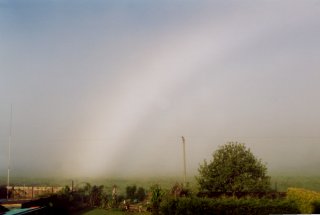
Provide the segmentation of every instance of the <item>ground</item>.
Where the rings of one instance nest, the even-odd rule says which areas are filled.
[[[135,215],[149,215],[151,214],[147,212],[139,213],[124,212],[116,210],[112,210],[98,209],[89,209],[91,210],[86,210],[78,212],[72,215],[122,215],[126,214]]]

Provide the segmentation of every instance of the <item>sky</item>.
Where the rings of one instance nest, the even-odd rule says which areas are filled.
[[[267,165],[270,173],[298,172],[307,171],[311,174],[316,172],[320,163],[320,83],[320,2],[316,0],[221,1],[169,0],[156,1],[140,0],[89,0],[0,0],[0,176],[6,176],[11,127],[11,176],[65,176],[70,177],[93,176],[113,177],[118,176],[162,176],[183,174],[183,162],[181,136],[186,137],[187,173],[192,176],[197,174],[197,169],[204,159],[210,160],[213,152],[228,141],[244,142],[249,149]],[[12,122],[10,118],[12,104]]]

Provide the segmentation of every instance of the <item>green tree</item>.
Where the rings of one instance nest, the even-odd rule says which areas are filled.
[[[135,195],[135,197],[137,200],[141,202],[142,201],[145,199],[146,195],[145,189],[143,187],[139,187]]]
[[[152,186],[151,187],[150,189],[152,194],[151,199],[151,207],[152,213],[153,215],[157,215],[160,214],[160,204],[163,198],[164,194],[164,193],[160,186],[156,184]]]
[[[126,198],[129,199],[133,200],[135,198],[135,194],[137,189],[136,185],[132,185],[134,186],[127,186],[126,189]]]
[[[98,186],[94,185],[93,187],[92,185],[89,195],[89,202],[90,206],[100,206],[102,205],[103,195],[103,190],[104,186],[102,185]]]
[[[198,170],[200,175],[196,178],[200,186],[200,192],[231,192],[233,193],[238,192],[262,192],[270,189],[270,177],[266,175],[267,170],[266,165],[262,163],[260,159],[257,159],[245,145],[237,142],[230,142],[222,146],[216,151],[213,154],[213,159],[209,163],[205,160]]]

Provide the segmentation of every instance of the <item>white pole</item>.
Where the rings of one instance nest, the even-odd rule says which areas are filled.
[[[12,136],[12,114],[13,106],[11,103],[10,118],[10,131],[9,136],[8,153],[8,162],[7,179],[7,201],[9,198],[9,194],[10,178],[10,168],[11,156],[11,152]]]

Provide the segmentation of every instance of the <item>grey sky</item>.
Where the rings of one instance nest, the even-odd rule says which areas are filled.
[[[195,173],[199,163],[205,158],[210,158],[212,152],[227,141],[245,142],[257,156],[267,163],[270,171],[308,169],[313,169],[320,164],[319,151],[320,131],[320,71],[320,3],[316,1],[160,1],[38,1],[0,0],[0,175],[5,175],[10,122],[10,104],[13,104],[13,175],[23,175],[30,171],[36,175],[86,176],[136,175],[142,173],[158,175],[182,174],[181,134],[187,138],[188,170]]]

